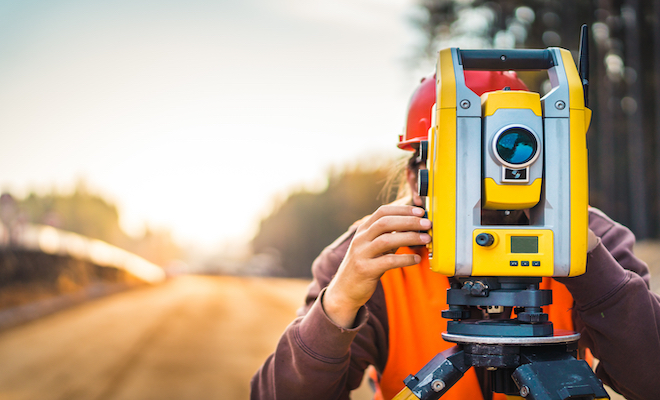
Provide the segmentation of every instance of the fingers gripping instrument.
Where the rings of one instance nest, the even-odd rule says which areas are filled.
[[[558,48],[538,50],[463,50],[452,48],[440,51],[436,75],[437,92],[428,141],[423,147],[428,169],[420,171],[420,195],[426,196],[428,215],[433,222],[432,241],[429,245],[431,270],[449,276],[575,276],[584,273],[586,265],[588,218],[588,187],[586,133],[592,112],[586,107],[583,82],[569,51]],[[465,70],[546,70],[553,89],[542,98],[538,93],[504,88],[478,96],[465,85]],[[505,213],[514,210],[526,210],[529,222],[523,225],[494,225],[481,216],[492,211]]]

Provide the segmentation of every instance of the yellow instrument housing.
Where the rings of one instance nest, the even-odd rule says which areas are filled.
[[[482,103],[483,117],[492,116],[498,109],[530,109],[537,116],[542,117],[542,113],[540,100],[540,96],[538,93],[534,92],[502,90],[490,92],[484,93],[481,97]]]
[[[530,208],[538,204],[541,192],[542,182],[540,178],[535,180],[531,185],[515,185],[498,185],[491,177],[484,179],[484,201],[483,208],[494,210],[517,210]]]
[[[500,90],[486,93],[479,97],[466,87],[460,50],[453,48],[440,50],[436,74],[436,103],[433,110],[433,121],[429,133],[427,166],[428,170],[427,213],[433,224],[429,249],[431,270],[449,276],[576,276],[584,273],[586,268],[588,217],[588,179],[586,135],[592,112],[585,107],[582,83],[570,51],[556,48],[547,49],[553,60],[548,70],[554,88],[542,98],[535,92]],[[529,180],[519,183],[484,175],[484,164],[493,157],[489,146],[492,142],[484,130],[488,119],[504,126],[509,115],[522,115],[535,121],[533,131],[543,145],[538,161],[531,160]],[[481,224],[481,210],[525,210],[530,217],[529,225],[502,226]],[[512,238],[534,238],[538,243],[538,250],[530,253],[511,252]],[[480,233],[490,233],[495,239],[493,244],[484,247],[474,242]],[[469,108],[471,102],[478,108],[475,115]],[[529,262],[529,266],[522,266],[522,261]]]
[[[485,247],[479,246],[473,246],[473,267],[472,272],[474,276],[552,276],[554,269],[553,234],[552,230],[496,229],[478,229],[473,231],[473,240],[481,233],[487,233],[493,235],[495,241],[493,245]],[[525,238],[537,240],[537,251],[528,253],[517,251],[512,243],[515,238]]]

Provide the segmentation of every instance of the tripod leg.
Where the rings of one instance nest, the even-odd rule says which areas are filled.
[[[418,398],[412,392],[408,387],[404,387],[392,400],[417,400]]]
[[[610,398],[599,380],[586,362],[571,357],[557,360],[541,360],[522,365],[513,372],[512,378],[520,390],[523,397],[527,400],[556,400],[579,399],[591,400],[608,399]]]
[[[465,364],[464,353],[460,346],[455,346],[438,354],[415,375],[410,375],[404,381],[406,387],[398,394],[394,398],[394,400],[437,400],[456,383],[460,379],[470,366]]]

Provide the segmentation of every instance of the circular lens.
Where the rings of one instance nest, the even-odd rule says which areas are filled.
[[[516,127],[507,130],[500,134],[497,140],[495,148],[500,158],[507,163],[515,165],[519,165],[524,164],[533,159],[537,151],[538,145],[536,138],[531,132],[525,129]]]

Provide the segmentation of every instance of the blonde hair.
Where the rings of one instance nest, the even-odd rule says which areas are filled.
[[[412,193],[407,178],[407,171],[410,170],[417,172],[421,165],[419,158],[419,151],[417,148],[411,157],[402,157],[392,164],[380,196],[383,203],[390,203],[394,201],[406,203],[411,203]]]

